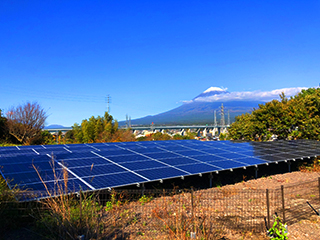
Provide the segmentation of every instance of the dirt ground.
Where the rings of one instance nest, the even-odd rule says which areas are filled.
[[[226,186],[223,188],[236,189],[266,189],[277,188],[283,185],[288,185],[300,183],[305,182],[316,179],[320,177],[320,173],[316,172],[293,172],[291,173],[280,174],[248,181],[231,185]],[[303,220],[288,226],[288,236],[290,240],[320,240],[320,217],[315,214],[307,220]],[[239,234],[234,235],[227,235],[226,237],[231,240],[246,239],[256,239],[261,237],[261,239],[267,239],[269,238],[264,238],[265,234],[258,235],[254,235],[250,236],[250,234],[245,235]]]

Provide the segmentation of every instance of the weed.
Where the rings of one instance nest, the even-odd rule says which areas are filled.
[[[243,175],[242,178],[243,178],[242,182],[245,182],[247,180],[247,176]]]
[[[270,239],[277,240],[284,240],[288,239],[287,234],[287,230],[285,226],[287,226],[282,223],[281,218],[277,216],[275,219],[273,226],[268,231],[268,235],[272,238]]]
[[[154,198],[152,196],[148,196],[144,195],[139,199],[139,203],[140,202],[142,206],[147,203],[149,202]]]

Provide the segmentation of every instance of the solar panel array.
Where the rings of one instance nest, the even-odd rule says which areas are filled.
[[[43,197],[49,194],[58,194],[57,186],[65,186],[63,191],[72,192],[105,189],[172,178],[258,165],[275,162],[306,158],[320,155],[320,142],[310,140],[263,142],[247,142],[217,141],[205,142],[194,140],[170,140],[165,141],[106,143],[55,145],[0,147],[0,163],[2,176],[7,180],[10,187],[16,185],[25,189],[31,189]]]

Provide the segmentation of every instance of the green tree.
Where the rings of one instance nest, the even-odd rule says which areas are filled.
[[[72,129],[74,138],[74,142],[78,143],[82,143],[83,141],[83,133],[80,125],[76,123],[72,126]]]
[[[113,139],[118,139],[127,138],[131,139],[127,133],[123,132],[120,133],[118,127],[118,122],[108,113],[106,111],[103,117],[100,116],[96,117],[93,116],[88,119],[82,120],[81,125],[77,124],[74,124],[71,131],[68,132],[65,137],[67,142],[87,143],[98,142],[113,141]],[[125,134],[122,137],[121,134]]]
[[[237,117],[236,120],[229,129],[229,136],[233,139],[256,140],[269,140],[272,135],[277,135],[278,139],[296,139],[300,138],[307,139],[313,139],[320,140],[320,88],[310,88],[306,90],[303,90],[295,96],[289,99],[282,93],[280,96],[281,101],[273,100],[264,104],[260,104],[258,109],[254,109],[252,113],[248,113]]]
[[[97,120],[95,120],[97,119],[93,116],[88,119],[90,120],[83,120],[81,124],[81,126],[83,134],[83,141],[87,143],[90,143],[95,142],[96,138],[95,137],[96,135],[95,128]]]
[[[101,138],[101,134],[103,131],[104,126],[103,125],[103,118],[99,116],[98,116],[95,123],[94,135],[94,139],[95,141],[99,141]]]
[[[160,132],[157,132],[152,135],[153,140],[170,140],[172,139],[170,135],[166,134],[166,133],[164,134]]]

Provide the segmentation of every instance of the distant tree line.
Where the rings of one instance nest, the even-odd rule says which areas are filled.
[[[81,125],[76,123],[72,126],[72,130],[68,131],[65,136],[66,142],[71,143],[84,143],[107,142],[113,142],[130,141],[134,141],[135,139],[131,132],[127,130],[119,129],[117,120],[114,120],[112,116],[106,112],[102,118],[101,116],[95,117],[93,116],[88,119],[82,120]]]
[[[288,99],[283,92],[280,96],[280,100],[273,100],[264,104],[260,104],[258,108],[253,110],[252,113],[247,113],[237,117],[235,121],[228,130],[230,139],[252,140],[265,141],[270,139],[273,135],[280,139],[311,139],[320,140],[320,88],[310,88],[306,90],[303,90],[298,94]]]

